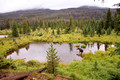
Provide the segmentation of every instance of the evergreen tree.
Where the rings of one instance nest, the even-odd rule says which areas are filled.
[[[110,35],[111,34],[111,30],[110,26],[107,30],[107,35]]]
[[[66,28],[65,33],[70,33],[71,30],[73,26],[73,19],[71,15],[70,18],[69,26]]]
[[[57,52],[55,50],[57,49],[54,49],[52,44],[51,43],[49,50],[48,52],[47,50],[47,58],[46,56],[47,60],[47,69],[49,73],[51,73],[55,74],[56,70],[56,66],[57,68],[59,61],[58,63],[59,59],[57,55]]]
[[[28,26],[27,30],[27,34],[30,34],[31,32],[30,26]]]
[[[102,29],[105,27],[104,24],[104,20],[102,18],[100,21],[100,25]]]
[[[95,32],[95,31],[94,27],[91,27],[90,30],[90,36],[93,37]]]
[[[22,27],[23,29],[22,25],[19,25],[19,34],[22,34],[23,32]]]
[[[114,53],[118,55],[120,55],[120,43],[115,43],[116,48],[117,48]]]
[[[46,29],[45,23],[43,21],[42,28],[45,29]]]
[[[29,20],[27,20],[27,23],[29,27],[30,25]]]
[[[80,21],[79,17],[77,21],[77,25],[80,29],[81,28]]]
[[[27,20],[27,34],[30,34],[31,31],[30,26],[29,20]]]
[[[6,29],[5,28],[5,23],[2,23],[2,30]]]
[[[36,31],[36,27],[34,26],[31,28],[33,32]]]
[[[120,31],[120,13],[118,8],[116,14],[115,12],[114,21],[114,25],[116,34],[118,35]]]
[[[23,34],[27,34],[28,32],[28,23],[24,21],[23,24]]]
[[[37,19],[34,23],[34,26],[37,27],[39,26],[39,23]]]
[[[101,34],[104,35],[105,34],[105,30],[104,27],[101,31]]]
[[[98,23],[96,33],[98,34],[99,38],[102,33],[102,29],[100,25],[100,23]]]
[[[53,36],[55,33],[53,28],[52,33]]]
[[[10,29],[10,24],[9,19],[7,19],[5,25],[6,28],[9,29]]]
[[[83,32],[84,37],[87,37],[87,27],[84,27]]]
[[[12,36],[14,37],[18,37],[19,36],[18,33],[17,26],[18,26],[16,22],[14,21],[12,25]]]
[[[109,27],[112,28],[112,23],[111,25],[112,21],[111,14],[110,7],[107,12],[105,24],[105,29],[106,31]]]
[[[85,21],[83,17],[82,20],[80,22],[80,29],[83,29],[85,24]]]
[[[58,27],[57,29],[57,33],[59,36],[60,33],[60,29]]]
[[[41,19],[39,24],[41,28],[43,25],[43,20],[42,21]]]
[[[3,26],[0,26],[0,30],[3,30],[4,29]]]

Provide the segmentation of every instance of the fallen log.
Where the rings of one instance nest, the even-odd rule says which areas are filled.
[[[17,75],[16,76],[8,77],[0,79],[1,80],[21,80],[26,77],[30,75],[32,73],[36,72],[40,73],[45,70],[46,70],[46,66],[45,68],[40,69],[29,72]]]

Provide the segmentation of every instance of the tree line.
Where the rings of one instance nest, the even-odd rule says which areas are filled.
[[[68,34],[72,32],[81,33],[85,36],[85,37],[89,35],[89,36],[93,37],[96,33],[100,38],[100,36],[105,34],[110,35],[113,30],[116,34],[117,36],[120,32],[120,9],[117,9],[113,17],[112,14],[110,10],[109,8],[104,18],[102,18],[99,20],[95,20],[94,18],[92,19],[85,20],[85,18],[80,19],[76,20],[73,19],[71,15],[69,20],[68,20],[50,21],[40,19],[23,21],[24,22],[18,23],[15,21],[14,20],[11,24],[8,18],[5,23],[2,23],[6,26],[5,27],[1,26],[0,28],[1,30],[6,29],[11,29],[12,27],[12,36],[14,37],[18,37],[20,33],[21,34],[26,34],[28,35],[32,32],[30,31],[35,31],[40,29],[41,28],[47,31],[47,33],[49,28],[53,29],[52,30],[53,35],[54,33],[55,28],[57,30],[57,34],[63,34],[61,33]]]

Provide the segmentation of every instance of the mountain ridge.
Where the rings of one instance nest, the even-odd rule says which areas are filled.
[[[101,18],[104,18],[108,9],[109,8],[105,8],[94,6],[80,6],[82,7],[74,8],[70,8],[58,10],[44,9],[37,9],[21,10],[13,12],[6,13],[0,14],[0,22],[5,20],[9,18],[10,19],[19,19],[23,20],[30,19],[35,19],[35,18],[47,20],[68,20],[70,16],[73,16],[73,19],[79,19],[77,18],[81,19],[83,16],[85,19],[89,19],[94,18],[98,20]],[[111,12],[114,13],[115,13],[116,9],[111,9]]]
[[[0,14],[4,14],[17,12],[25,11],[38,10],[45,10],[43,11],[48,10],[49,11],[50,10],[55,11],[59,11],[57,10],[46,8],[32,8],[34,9],[29,9],[21,10],[13,11],[9,12],[1,13]],[[60,10],[73,9],[79,8],[83,8],[96,9],[108,9],[108,7],[104,7],[92,6],[85,5],[78,7],[74,8],[70,7],[72,8],[59,9]],[[115,9],[117,8],[112,8]]]

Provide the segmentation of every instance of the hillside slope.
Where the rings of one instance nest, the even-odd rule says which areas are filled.
[[[102,8],[94,6],[81,6],[83,7],[75,8],[71,8],[58,10],[42,9],[38,9],[24,10],[13,12],[5,13],[1,13],[0,16],[0,21],[2,21],[8,18],[12,19],[15,18],[20,19],[18,20],[28,19],[28,18],[30,19],[37,18],[50,20],[53,19],[51,20],[55,19],[59,20],[60,19],[65,19],[65,20],[69,18],[70,15],[72,15],[74,19],[78,19],[78,18],[82,19],[80,18],[85,17],[86,19],[90,18],[90,19],[94,17],[95,19],[99,19],[105,17],[106,11],[107,13],[108,8]],[[117,9],[111,9],[111,11],[113,14],[116,10]]]

